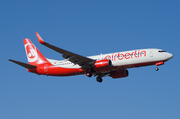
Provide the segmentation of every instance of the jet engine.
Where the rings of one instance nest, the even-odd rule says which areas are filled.
[[[111,60],[107,59],[102,59],[104,60],[99,60],[94,63],[94,67],[93,67],[95,71],[105,69],[112,67],[112,63]]]

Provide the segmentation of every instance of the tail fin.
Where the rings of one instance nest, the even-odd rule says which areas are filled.
[[[51,64],[41,53],[31,41],[27,38],[23,40],[24,42],[24,44],[26,52],[27,57],[29,64],[37,66],[37,65],[46,64],[50,64],[51,66]]]

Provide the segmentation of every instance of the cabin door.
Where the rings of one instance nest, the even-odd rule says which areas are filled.
[[[151,49],[150,53],[150,57],[153,57],[153,51]]]

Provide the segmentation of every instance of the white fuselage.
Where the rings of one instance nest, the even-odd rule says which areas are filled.
[[[135,50],[119,52],[114,53],[104,54],[93,56],[91,56],[87,57],[95,60],[110,59],[112,62],[113,67],[117,67],[126,66],[123,68],[130,68],[142,66],[151,65],[156,63],[159,62],[163,61],[164,62],[172,58],[173,56],[172,54],[162,50],[163,49],[137,49],[139,50]],[[67,60],[56,60],[48,59],[49,62],[56,66],[62,67],[65,68],[81,68],[81,66],[75,64]]]

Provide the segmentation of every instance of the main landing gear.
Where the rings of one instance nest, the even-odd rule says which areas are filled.
[[[97,76],[99,77],[96,78],[97,82],[101,83],[103,81],[101,77]]]
[[[86,75],[86,76],[91,77],[92,77],[92,73],[91,72],[87,72]]]
[[[97,82],[101,83],[103,81],[102,77],[99,76],[96,78]],[[92,73],[91,72],[87,72],[86,75],[88,77],[92,77]]]

